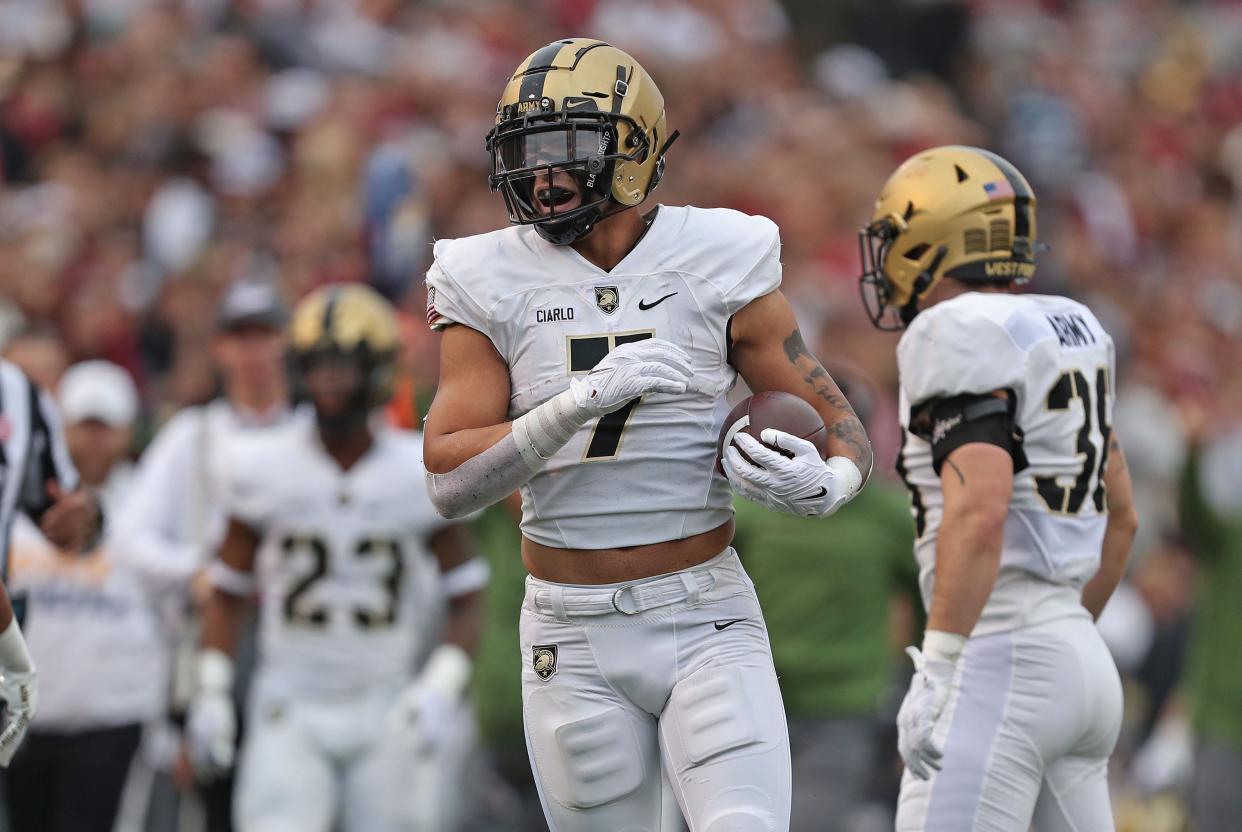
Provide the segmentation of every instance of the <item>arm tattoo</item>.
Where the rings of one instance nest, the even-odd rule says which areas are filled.
[[[810,353],[799,330],[795,328],[784,340],[783,345],[786,356],[802,375],[804,380],[819,397],[840,413],[840,417],[827,426],[829,435],[845,444],[850,450],[849,455],[866,477],[873,463],[873,453],[864,429],[850,404],[820,362]]]
[[[965,479],[963,474],[959,467],[950,459],[946,459],[945,463],[952,468],[957,475],[962,485],[965,485]]]

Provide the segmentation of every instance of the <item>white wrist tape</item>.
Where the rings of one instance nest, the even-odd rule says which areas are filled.
[[[566,445],[580,427],[591,418],[579,409],[571,390],[566,390],[515,420],[512,429],[520,454],[534,472],[538,470],[559,450]]]
[[[0,635],[0,669],[21,673],[33,673],[34,667],[25,640],[15,617]]]
[[[199,689],[203,691],[221,692],[230,693],[233,687],[234,675],[234,663],[232,658],[222,651],[217,649],[205,649],[199,655],[197,665],[197,678]]]
[[[484,589],[490,577],[490,564],[481,556],[476,556],[442,574],[442,586],[446,595],[450,598],[455,598]]]
[[[967,642],[967,636],[959,634],[936,630],[926,630],[922,646],[922,652],[925,658],[939,660],[954,664],[961,654]]]
[[[434,506],[443,518],[456,519],[499,501],[528,481],[590,418],[577,407],[572,392],[567,390],[513,421],[511,433],[483,452],[444,474],[427,473],[429,493]]]
[[[436,648],[430,656],[418,678],[418,684],[437,690],[452,700],[459,699],[464,693],[469,682],[472,670],[472,660],[466,652],[456,645],[445,643]]]
[[[256,588],[257,582],[253,573],[240,570],[229,565],[216,558],[207,566],[207,577],[210,584],[215,588],[233,595],[244,597],[252,595]]]
[[[826,459],[825,464],[845,486],[844,492],[847,501],[855,496],[861,488],[863,481],[863,476],[855,463],[850,459],[844,456],[836,456]]]

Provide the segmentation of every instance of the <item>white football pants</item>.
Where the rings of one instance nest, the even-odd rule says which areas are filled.
[[[475,742],[475,726],[472,709],[465,704],[456,712],[450,740],[432,753],[419,753],[407,737],[386,731],[385,718],[399,691],[372,691],[363,696],[335,701],[292,699],[267,693],[257,684],[251,701],[235,791],[234,818],[239,832],[436,832],[450,832],[459,824],[464,769]]]
[[[551,832],[661,832],[661,788],[666,779],[692,832],[788,832],[791,776],[786,721],[763,618],[753,585],[731,548],[693,569],[626,584],[591,586],[561,585],[529,578],[521,617],[524,717],[528,751]],[[677,819],[665,821],[664,830],[682,828]]]
[[[942,769],[926,782],[904,773],[896,823],[897,832],[1027,832],[1033,822],[1036,832],[1109,832],[1114,829],[1108,790],[1107,765],[1119,732],[1122,714],[1122,691],[1115,664],[1087,612],[1012,631],[970,638],[960,658],[950,697],[933,735],[943,751]]]

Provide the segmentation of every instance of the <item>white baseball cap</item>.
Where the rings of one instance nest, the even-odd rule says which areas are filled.
[[[58,388],[58,398],[65,421],[70,424],[91,420],[98,420],[112,427],[127,427],[133,424],[138,414],[139,406],[137,390],[128,372],[113,363],[102,360],[90,360],[73,365],[63,375]]]

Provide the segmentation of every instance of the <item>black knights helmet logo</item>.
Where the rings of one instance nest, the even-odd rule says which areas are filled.
[[[544,681],[548,681],[557,671],[558,646],[554,644],[549,645],[536,645],[532,647],[532,667],[535,673]]]
[[[599,308],[606,314],[611,314],[616,311],[619,305],[619,299],[618,288],[615,286],[599,286],[594,287],[596,303]]]

